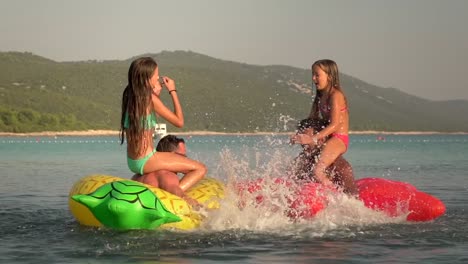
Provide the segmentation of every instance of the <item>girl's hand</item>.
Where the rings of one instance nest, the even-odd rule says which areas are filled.
[[[290,142],[288,143],[293,144],[303,144],[300,141],[301,136],[299,135],[305,135],[303,134],[294,134],[296,135],[292,135],[290,138]]]
[[[291,137],[291,142],[299,144],[306,145],[314,146],[317,144],[317,140],[315,136],[312,136],[308,134],[298,134]]]
[[[170,78],[166,76],[163,76],[161,77],[164,84],[164,85],[169,92],[174,90],[176,89],[174,80],[173,80]]]
[[[196,200],[187,196],[184,194],[182,197],[189,205],[195,209],[201,209],[202,205]]]
[[[292,144],[290,145],[295,144],[297,143],[297,134],[290,136],[289,144]]]
[[[306,129],[299,133],[299,132],[296,134],[290,137],[290,141],[289,144],[302,144],[297,140],[299,139],[298,135],[307,135],[311,137],[314,135],[314,129],[312,128],[308,128]]]
[[[305,134],[311,136],[313,136],[315,131],[314,130],[313,128],[308,128],[304,130],[303,133],[300,134]]]

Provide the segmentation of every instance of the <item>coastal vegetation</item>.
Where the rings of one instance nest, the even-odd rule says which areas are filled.
[[[186,124],[182,131],[251,132],[292,132],[297,121],[308,116],[312,102],[313,93],[310,70],[278,65],[261,66],[222,60],[189,51],[164,52],[140,55],[154,57],[160,65],[160,73],[175,79],[179,95],[184,109]],[[126,83],[127,70],[133,58],[126,60],[58,62],[29,53],[15,52],[0,52],[0,132],[27,132],[102,129],[119,130],[121,94]],[[468,112],[468,102],[463,100],[433,101],[407,94],[394,88],[382,88],[342,73],[341,80],[349,102],[351,131],[371,130],[384,131],[411,131],[468,132],[468,116],[460,114]],[[162,99],[170,105],[170,97],[163,91]],[[177,130],[169,125],[168,131]]]

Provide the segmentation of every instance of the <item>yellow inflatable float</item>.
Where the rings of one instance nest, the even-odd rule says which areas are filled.
[[[130,180],[108,175],[91,175],[83,178],[74,184],[69,193],[69,207],[73,215],[81,225],[96,227],[105,227],[122,230],[131,229],[145,229],[170,228],[184,230],[189,230],[199,227],[204,217],[190,206],[185,200],[161,189]],[[218,180],[211,178],[205,178],[186,192],[187,196],[197,201],[206,208],[214,209],[219,207],[219,200],[224,198],[224,185]]]

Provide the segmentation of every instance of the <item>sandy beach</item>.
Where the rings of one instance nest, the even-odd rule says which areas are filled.
[[[46,131],[40,132],[22,133],[0,132],[0,136],[7,137],[46,137],[69,136],[119,136],[119,131],[111,130],[88,130],[84,131]],[[426,131],[401,131],[397,132],[377,131],[350,131],[349,134],[366,135],[421,135],[444,134],[468,134],[468,132],[448,132]],[[205,136],[214,135],[247,135],[245,136],[254,135],[289,135],[295,132],[258,132],[244,133],[240,132],[236,133],[235,132],[231,133],[210,131],[192,131],[188,132],[174,132],[170,134],[185,136],[195,135],[200,136],[207,135]]]

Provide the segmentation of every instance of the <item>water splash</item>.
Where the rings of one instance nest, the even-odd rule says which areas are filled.
[[[293,129],[297,122],[297,120],[288,115],[286,115],[280,114],[278,121],[279,122],[278,127],[282,127],[283,128],[283,132],[288,131],[295,130]]]
[[[226,197],[221,202],[219,209],[207,213],[207,219],[203,224],[202,228],[206,230],[219,231],[235,229],[276,233],[298,235],[306,231],[310,235],[311,229],[314,236],[321,236],[332,230],[349,230],[349,228],[388,223],[400,223],[405,221],[405,217],[391,218],[382,213],[367,208],[361,201],[341,193],[327,194],[326,198],[328,202],[327,207],[311,219],[293,219],[288,217],[291,201],[297,197],[297,190],[302,186],[280,183],[277,179],[286,175],[288,166],[294,157],[280,149],[272,147],[272,151],[267,153],[258,150],[253,145],[240,151],[236,150],[237,154],[225,147],[220,154],[220,162],[217,169],[217,173],[227,175],[227,184]],[[261,144],[281,144],[276,139],[267,139]],[[253,188],[251,192],[245,190]]]

